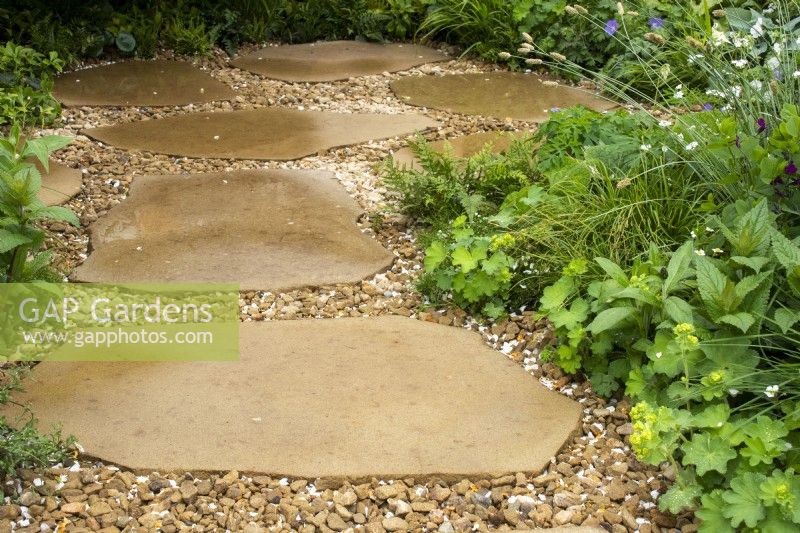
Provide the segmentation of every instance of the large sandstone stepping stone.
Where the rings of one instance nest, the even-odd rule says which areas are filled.
[[[469,157],[480,152],[490,143],[492,153],[501,153],[507,150],[513,141],[523,138],[531,132],[483,132],[430,143],[432,150],[442,153],[448,149],[453,156],[459,158]],[[406,147],[399,150],[391,156],[397,167],[420,170],[419,161],[410,148]]]
[[[105,143],[122,148],[182,156],[236,159],[292,160],[337,147],[407,134],[437,126],[437,122],[418,114],[387,115],[301,111],[283,108],[265,109],[210,113],[194,113],[84,130],[85,134]]]
[[[39,195],[40,200],[46,205],[50,206],[62,204],[71,198],[80,191],[82,184],[82,175],[81,171],[62,164],[52,160],[49,161],[49,171],[46,171],[39,161],[34,162],[42,177],[42,183]]]
[[[467,330],[398,317],[315,320],[289,320],[243,323],[240,334],[241,360],[232,362],[45,362],[37,366],[32,376],[36,383],[17,399],[30,404],[43,429],[62,421],[65,434],[74,434],[88,455],[143,471],[245,471],[305,478],[341,478],[398,477],[436,474],[448,478],[543,469],[577,428],[581,411],[579,404],[547,389],[515,363],[487,347],[478,334]]]
[[[589,92],[564,85],[552,86],[546,85],[534,75],[508,72],[460,74],[440,76],[409,76],[393,81],[390,87],[401,100],[411,105],[429,107],[457,113],[540,122],[548,120],[551,108],[564,108],[580,104],[598,111],[608,110],[616,105]]]
[[[428,47],[409,44],[382,44],[353,41],[332,41],[264,48],[237,58],[231,62],[233,66],[271,78],[292,82],[318,82],[342,80],[354,77],[400,71],[426,63],[445,60],[446,56]]]
[[[219,100],[231,100],[236,94],[231,88],[188,63],[178,61],[156,60],[154,61],[127,61],[68,73],[57,78],[54,85],[54,95],[62,103],[69,106],[93,105],[100,106],[167,106],[209,102]]]
[[[355,282],[390,267],[394,256],[375,240],[363,234],[355,223],[361,211],[330,172],[289,170],[255,170],[202,174],[143,176],[133,181],[128,198],[90,227],[91,255],[73,274],[81,282],[238,282],[243,289],[285,290],[296,287]]]

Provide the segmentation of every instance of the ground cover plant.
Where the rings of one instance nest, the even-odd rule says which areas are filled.
[[[53,76],[62,70],[64,63],[55,52],[43,54],[32,49],[8,42],[0,50],[0,126],[17,123],[22,125],[41,126],[52,123],[60,115],[61,107],[51,94]]]
[[[613,14],[599,14],[586,5],[569,5],[567,11],[636,59],[631,70],[608,66],[592,73],[581,62],[525,33],[517,51],[497,56],[563,70],[576,77],[587,76],[630,109],[600,116],[583,109],[560,110],[537,133],[527,184],[478,214],[464,203],[447,223],[435,209],[417,209],[416,214],[436,237],[429,242],[421,288],[434,303],[452,302],[495,317],[522,304],[533,305],[552,323],[557,341],[544,355],[570,373],[584,373],[601,395],[625,394],[634,400],[632,446],[641,462],[672,464],[677,481],[659,500],[660,509],[674,513],[697,512],[701,531],[794,531],[800,523],[800,478],[796,448],[800,445],[797,364],[800,315],[800,217],[797,176],[800,85],[796,1],[763,5],[706,3],[686,7],[679,39],[670,31],[668,18],[652,16],[653,3],[615,5]],[[423,159],[423,184],[449,177]],[[447,168],[463,168],[464,163],[451,159]]]

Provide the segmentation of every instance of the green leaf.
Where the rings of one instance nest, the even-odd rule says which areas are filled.
[[[683,445],[682,449],[684,452],[683,463],[688,464],[695,465],[697,473],[701,476],[710,471],[716,471],[724,474],[727,470],[727,463],[738,455],[725,439],[707,432],[699,432],[694,434],[689,442]]]
[[[774,321],[785,335],[799,319],[800,321],[800,312],[795,311],[787,308],[780,308],[775,311],[774,316]]]
[[[791,271],[798,265],[800,265],[800,247],[795,244],[782,234],[779,230],[773,229],[772,234],[772,238],[773,252],[778,261],[787,271]]]
[[[748,527],[753,528],[766,516],[765,510],[760,497],[760,484],[766,480],[765,475],[752,472],[744,472],[731,480],[730,489],[722,492],[722,498],[727,505],[722,511],[723,515],[730,520],[731,526],[738,527],[743,523]]]
[[[434,241],[425,251],[424,267],[428,272],[435,270],[447,257],[447,250],[444,245],[444,244],[438,241]]]
[[[755,322],[755,317],[749,313],[743,312],[725,315],[717,319],[717,321],[731,325],[739,329],[742,333],[746,333]]]
[[[729,418],[731,413],[729,405],[726,403],[716,403],[707,407],[697,414],[693,415],[692,420],[696,427],[707,428],[712,428],[716,429],[722,427]]]
[[[669,296],[664,302],[664,310],[669,318],[676,323],[694,323],[692,306],[682,299],[675,296]]]
[[[483,248],[476,248],[472,251],[463,246],[459,246],[452,252],[451,259],[454,266],[460,267],[462,272],[467,273],[476,268],[481,260],[486,259],[486,250]]]
[[[628,283],[628,277],[619,265],[608,259],[602,257],[598,257],[593,260],[605,271],[608,276],[621,285],[626,286]]]
[[[694,508],[696,500],[701,496],[702,490],[700,486],[695,483],[688,483],[683,486],[679,483],[675,483],[659,498],[658,503],[659,509],[669,512],[673,514],[677,514],[686,509],[690,509]]]
[[[663,293],[665,297],[673,291],[681,281],[690,275],[690,267],[694,252],[693,241],[687,241],[677,250],[673,254],[667,266],[667,276],[663,288]]]
[[[15,233],[0,229],[0,253],[4,253],[14,249],[22,245],[28,244],[32,241],[26,236],[21,234]]]
[[[134,37],[131,33],[125,32],[121,32],[116,36],[115,43],[119,50],[126,53],[130,53],[135,49],[136,45],[136,41]]]
[[[567,299],[574,293],[576,286],[576,282],[574,278],[570,277],[562,277],[552,285],[545,288],[540,299],[540,309],[544,311],[551,311],[557,309],[562,306]]]
[[[29,220],[44,220],[63,221],[75,226],[79,226],[79,220],[73,211],[68,208],[60,206],[47,206],[34,209],[29,213]]]
[[[626,306],[624,307],[615,307],[601,311],[589,325],[586,329],[593,334],[598,334],[615,327],[625,320],[634,315],[635,308]]]
[[[764,266],[770,262],[770,259],[766,257],[756,256],[752,257],[736,256],[732,256],[731,260],[741,265],[746,266],[751,269],[755,272],[758,273]]]
[[[698,290],[703,301],[709,306],[717,307],[726,286],[727,279],[707,258],[699,256],[695,256],[695,263],[697,267],[697,274]]]
[[[722,512],[726,505],[725,501],[722,498],[722,490],[715,490],[707,494],[704,494],[701,499],[701,507],[696,511],[695,515],[701,519],[701,523],[698,531],[701,533],[735,533],[735,530],[731,527],[730,520],[724,516]]]
[[[588,317],[589,305],[583,298],[576,298],[572,303],[569,309],[561,309],[550,313],[548,316],[556,328],[564,327],[568,329],[572,329],[581,324]]]

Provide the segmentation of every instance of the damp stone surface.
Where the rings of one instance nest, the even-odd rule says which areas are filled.
[[[35,385],[17,399],[29,403],[42,428],[63,421],[63,433],[75,435],[87,454],[142,472],[181,472],[236,471],[285,475],[293,479],[342,478],[362,480],[430,476],[453,480],[479,475],[537,471],[545,467],[579,425],[581,405],[543,386],[516,364],[487,347],[478,333],[402,317],[390,317],[323,320],[289,320],[243,323],[240,330],[241,360],[224,362],[43,362],[34,369]]]
[[[127,199],[90,226],[91,254],[73,275],[78,281],[115,283],[134,282],[222,282],[239,283],[242,289],[285,290],[292,288],[359,281],[389,267],[395,258],[374,239],[362,233],[355,222],[362,212],[330,172],[318,171],[281,170],[255,170],[200,174],[143,176],[134,181]]]
[[[231,62],[233,66],[270,78],[291,82],[320,82],[344,80],[354,77],[379,74],[404,70],[423,64],[448,59],[446,55],[428,47],[410,44],[383,44],[354,41],[331,41],[302,44],[267,47],[237,58]]]
[[[161,119],[146,120],[83,130],[84,134],[107,144],[128,150],[153,152],[177,156],[204,157],[228,159],[291,160],[318,153],[332,148],[392,137],[409,135],[439,125],[435,121],[419,114],[400,114],[338,113],[314,111],[304,111],[282,108],[268,108],[226,112],[182,114]]]
[[[164,106],[181,105],[234,99],[236,93],[228,86],[187,62],[164,60],[144,61],[130,60],[117,63],[89,68],[68,73],[58,77],[54,85],[54,96],[63,104],[69,106]]]
[[[393,81],[391,87],[399,99],[408,104],[464,114],[538,122],[546,121],[553,109],[582,105],[598,111],[612,109],[616,104],[585,90],[540,79],[534,74],[503,72],[486,73],[454,74],[439,76],[409,76]]]

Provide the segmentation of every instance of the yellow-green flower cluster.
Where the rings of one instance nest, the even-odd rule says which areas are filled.
[[[693,325],[688,323],[680,323],[673,328],[673,332],[676,337],[676,341],[683,350],[690,350],[696,348],[699,344],[699,340],[695,334],[695,329]]]

